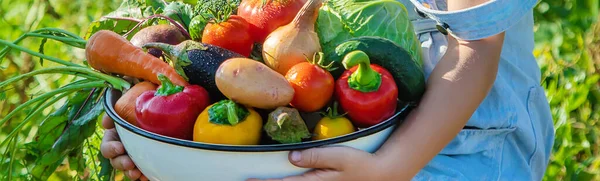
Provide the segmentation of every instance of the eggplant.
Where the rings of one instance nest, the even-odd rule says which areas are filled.
[[[183,76],[190,84],[199,85],[207,90],[211,98],[211,102],[216,102],[227,98],[219,91],[216,85],[215,78],[216,71],[223,62],[231,58],[243,58],[244,56],[226,49],[220,47],[191,40],[187,40],[177,45],[173,45],[162,43],[148,43],[143,46],[144,49],[153,48],[162,50],[167,57],[172,61],[172,64],[179,74]]]

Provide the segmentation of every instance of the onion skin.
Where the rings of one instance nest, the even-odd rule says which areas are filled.
[[[256,42],[263,44],[268,35],[280,27],[290,23],[293,20],[307,0],[242,0],[237,11],[237,15],[242,17],[250,23],[250,32],[254,37]]]
[[[290,68],[299,63],[306,62],[308,57],[310,57],[316,53],[321,51],[321,48],[318,36],[314,29],[314,25],[318,15],[318,10],[322,4],[322,0],[309,0],[302,8],[294,20],[290,23],[277,29],[268,36],[263,45],[263,55],[266,65],[280,74],[285,75]]]

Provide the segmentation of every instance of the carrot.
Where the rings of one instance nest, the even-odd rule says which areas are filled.
[[[102,72],[119,74],[147,80],[155,84],[159,85],[162,83],[157,79],[158,74],[163,74],[170,79],[173,83],[182,86],[190,85],[182,76],[177,73],[175,69],[163,61],[145,52],[140,48],[135,46],[126,39],[114,32],[106,30],[100,30],[90,37],[86,46],[86,57],[89,64],[93,68]]]
[[[115,110],[118,115],[133,125],[138,126],[137,122],[135,109],[136,103],[136,99],[144,92],[157,89],[157,85],[147,81],[145,81],[137,84],[130,89],[124,94],[119,98],[115,105]]]

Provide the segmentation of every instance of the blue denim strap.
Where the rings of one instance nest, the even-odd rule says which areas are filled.
[[[498,34],[505,31],[518,22],[527,12],[531,11],[538,1],[536,0],[491,0],[483,4],[469,8],[461,10],[449,12],[430,9],[424,6],[417,0],[410,0],[417,9],[425,14],[430,18],[436,21],[439,27],[442,27],[455,37],[459,39],[468,40],[477,40]]]

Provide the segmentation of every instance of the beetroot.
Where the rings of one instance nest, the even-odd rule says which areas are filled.
[[[153,42],[165,43],[173,45],[176,45],[188,39],[183,34],[180,29],[175,26],[167,24],[162,24],[158,25],[155,25],[144,28],[135,34],[130,41],[134,46],[141,47],[147,43],[155,43]],[[154,48],[150,48],[147,52],[156,57],[162,57],[162,51],[158,49]]]

